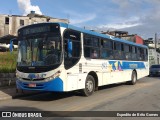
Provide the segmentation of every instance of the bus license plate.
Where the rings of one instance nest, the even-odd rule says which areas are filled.
[[[27,86],[31,87],[36,87],[36,84],[32,83]]]

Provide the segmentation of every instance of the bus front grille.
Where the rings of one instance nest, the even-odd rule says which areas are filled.
[[[35,79],[23,78],[23,80],[30,81],[42,81],[46,78]]]

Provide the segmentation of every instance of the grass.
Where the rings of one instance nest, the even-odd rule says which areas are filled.
[[[15,51],[11,53],[9,52],[0,52],[0,73],[14,73],[16,70],[17,54],[17,51]]]

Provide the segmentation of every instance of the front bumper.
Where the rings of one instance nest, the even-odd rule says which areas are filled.
[[[25,82],[18,79],[16,81],[17,89],[27,90],[31,90],[44,91],[53,91],[62,92],[63,90],[63,82],[60,78],[56,78],[48,82],[35,82],[33,81]],[[37,85],[33,87],[29,87],[30,84],[34,84]]]

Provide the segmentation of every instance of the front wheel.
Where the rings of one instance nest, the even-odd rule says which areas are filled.
[[[95,89],[95,81],[93,76],[89,75],[88,75],[85,82],[85,88],[82,90],[83,94],[83,95],[88,96],[92,95],[94,93]]]

